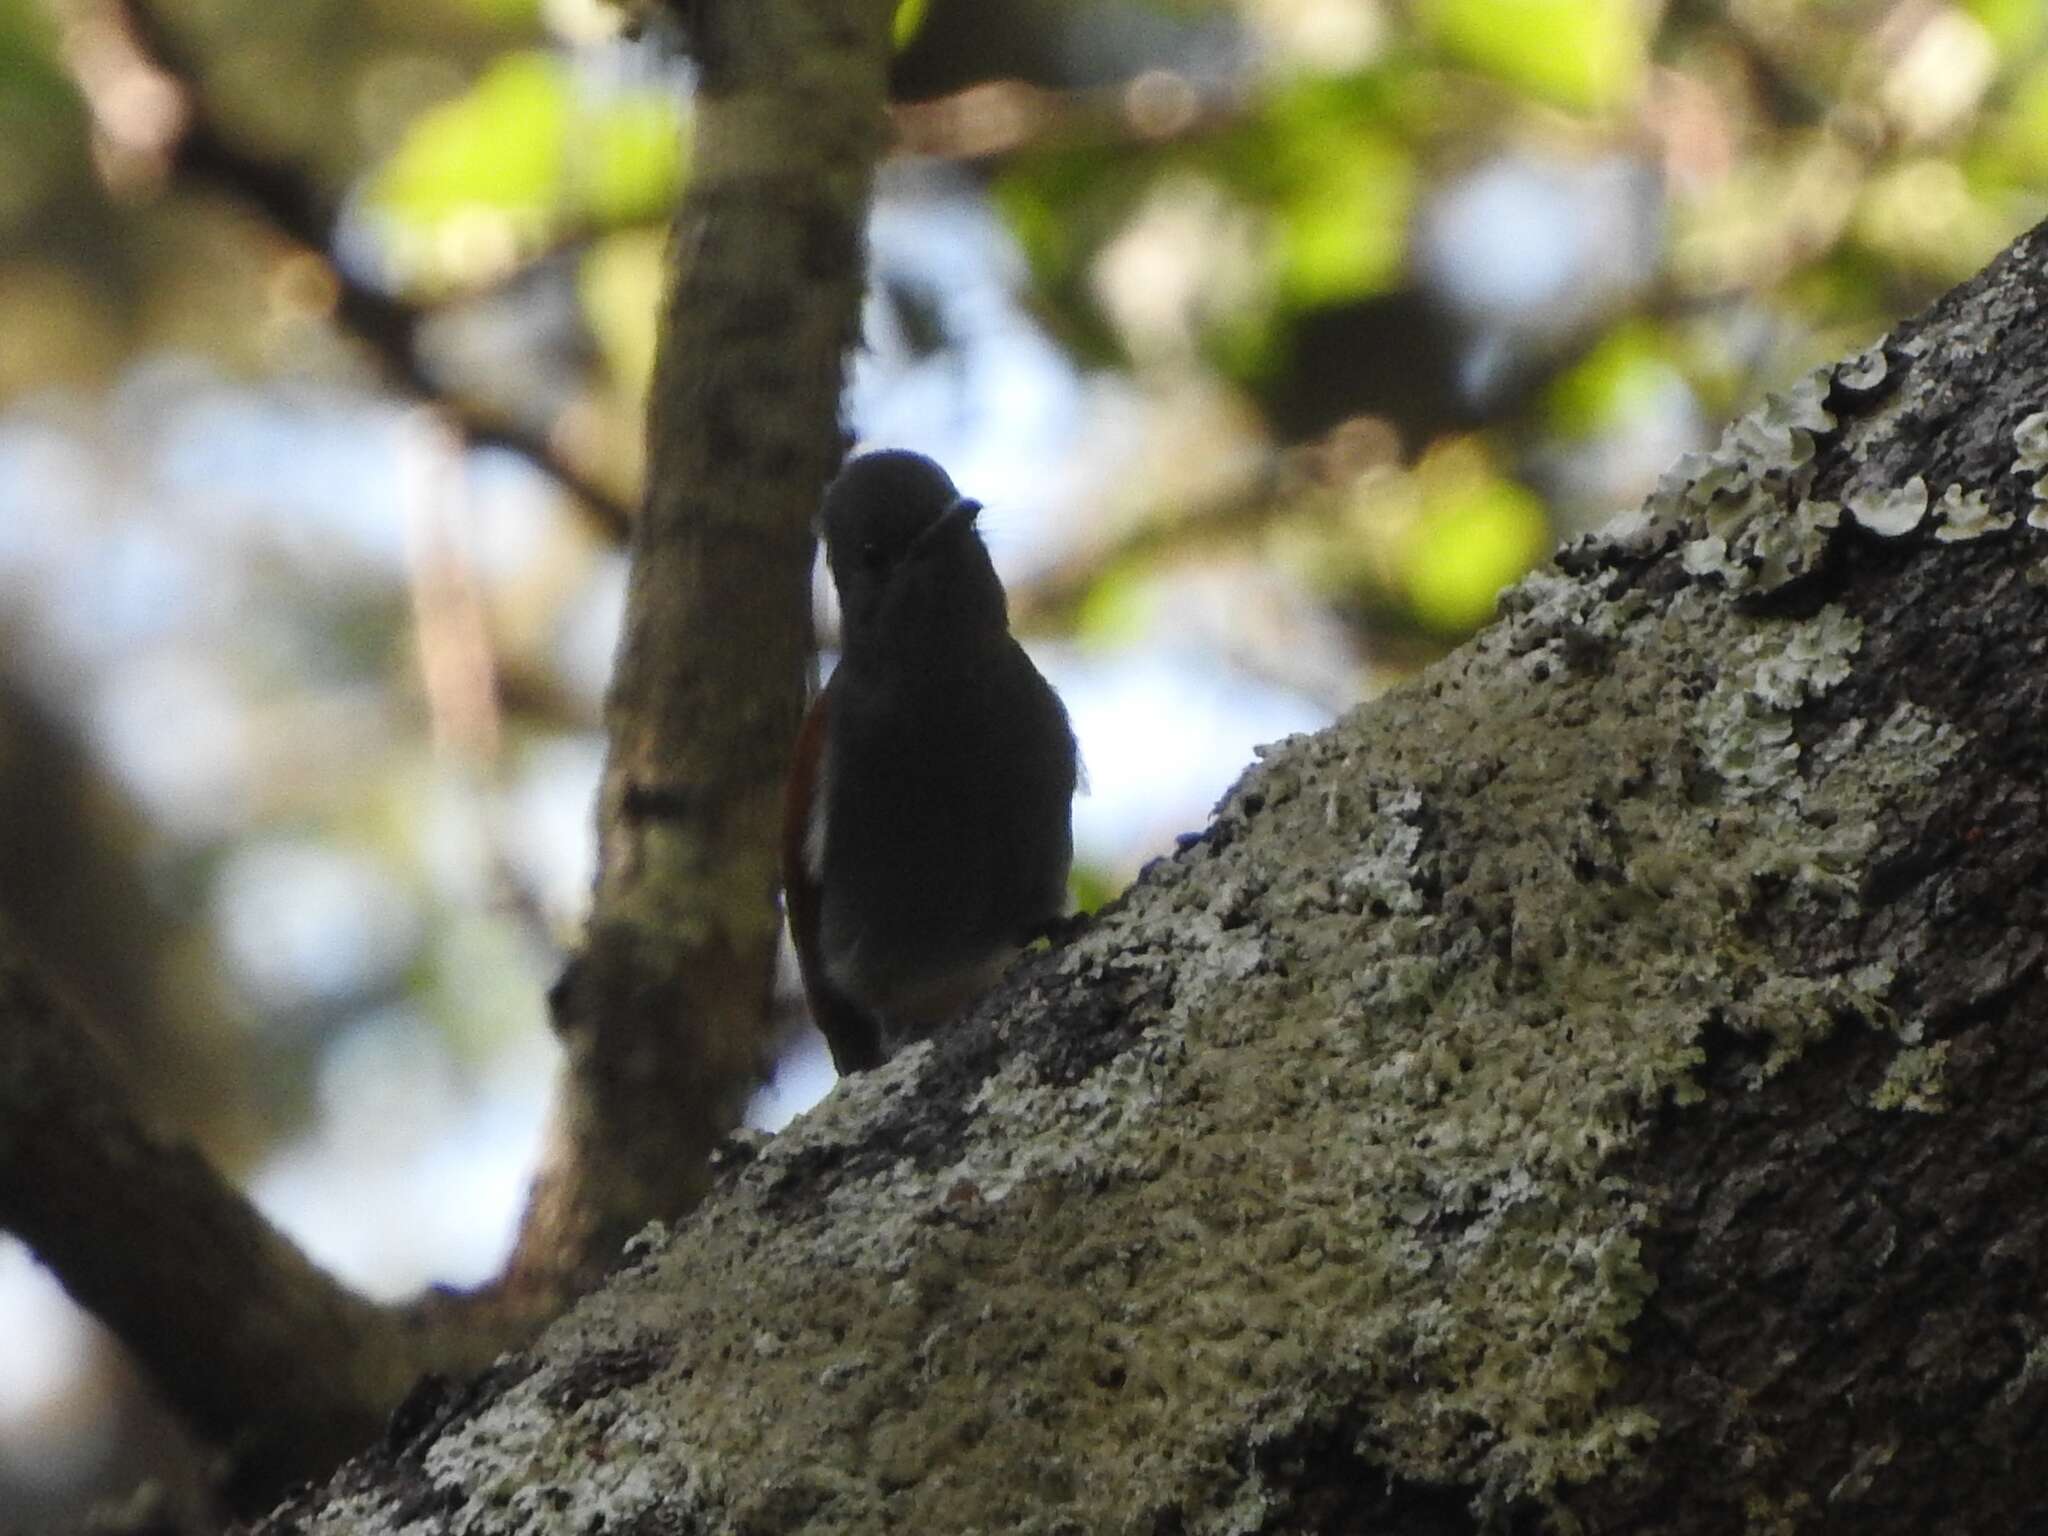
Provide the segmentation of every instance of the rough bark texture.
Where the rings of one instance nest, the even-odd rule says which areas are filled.
[[[498,1532],[1816,1530],[1983,1533],[2040,1528],[2047,1375],[2048,1090],[2042,961],[2048,548],[2038,478],[2048,471],[2048,239],[2039,233],[1877,351],[1809,381],[1682,467],[1648,510],[1575,547],[1512,594],[1501,622],[1416,685],[1264,757],[1205,831],[1062,950],[1036,958],[950,1035],[852,1083],[774,1142],[735,1144],[731,1175],[695,1215],[485,1382],[420,1409],[385,1450],[272,1518],[269,1532]]]

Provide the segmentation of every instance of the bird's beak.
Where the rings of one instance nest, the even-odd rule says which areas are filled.
[[[983,504],[961,495],[955,499],[917,540],[917,544],[922,545],[933,542],[942,537],[942,531],[965,526],[971,527]]]

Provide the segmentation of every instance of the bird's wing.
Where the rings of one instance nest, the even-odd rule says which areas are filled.
[[[825,1037],[839,1075],[879,1066],[884,1060],[879,1022],[829,981],[819,949],[825,840],[828,830],[825,813],[828,774],[826,726],[830,695],[828,690],[815,699],[799,732],[784,796],[781,859],[786,913],[812,1018]]]

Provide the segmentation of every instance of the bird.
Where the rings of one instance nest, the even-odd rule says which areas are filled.
[[[808,1003],[841,1076],[879,1066],[897,1051],[939,1029],[988,989],[1024,945],[1055,928],[1066,911],[1079,754],[1065,707],[1009,630],[1006,596],[975,522],[982,505],[962,495],[940,465],[918,453],[889,448],[850,459],[825,491],[819,520],[841,614],[839,661],[800,727],[784,798],[782,869],[788,922]]]

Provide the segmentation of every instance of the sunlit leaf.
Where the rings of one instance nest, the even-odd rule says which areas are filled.
[[[1646,8],[1636,0],[1426,0],[1419,8],[1425,27],[1450,54],[1517,87],[1570,108],[1595,111],[1608,109],[1634,96],[1647,64]]]
[[[2048,10],[2037,0],[1966,0],[1962,8],[1981,24],[2007,58],[2023,56],[2048,38]]]
[[[1363,133],[1347,140],[1303,146],[1302,177],[1281,210],[1282,279],[1287,293],[1303,305],[1341,302],[1385,291],[1399,281],[1405,262],[1408,221],[1414,195],[1414,170],[1407,149],[1389,136]]]
[[[58,63],[55,34],[42,7],[0,7],[0,146],[0,227],[27,218],[45,197],[85,166],[86,116],[70,80]]]
[[[538,219],[555,209],[560,193],[569,110],[567,73],[559,60],[544,54],[523,51],[497,60],[466,94],[423,115],[411,128],[378,179],[374,196],[381,207],[409,222],[429,226],[461,211],[476,210]]]
[[[892,23],[892,43],[898,50],[903,49],[913,41],[925,21],[929,8],[929,0],[898,0]]]
[[[1637,320],[1620,324],[1550,385],[1543,403],[1552,430],[1567,436],[1591,435],[1615,424],[1643,405],[1675,377],[1665,339],[1651,323]]]
[[[1251,202],[1269,209],[1274,220],[1279,285],[1288,303],[1297,309],[1344,302],[1386,291],[1401,279],[1417,179],[1412,154],[1397,129],[1400,112],[1398,83],[1384,73],[1312,80],[1278,92],[1241,135],[1224,143],[1212,158],[1231,185]]]
[[[578,208],[604,226],[658,218],[679,196],[685,167],[684,124],[680,106],[670,96],[645,93],[624,98],[599,108],[575,136]]]
[[[542,11],[542,0],[459,0],[463,7],[496,23],[507,25],[529,23],[538,19]]]
[[[1942,281],[1958,281],[1974,272],[1998,252],[2013,233],[2003,218],[1981,198],[1960,167],[1941,159],[1925,157],[1901,162],[1872,177],[1863,190],[1853,223],[1856,235],[1892,261]]]
[[[372,205],[387,216],[393,266],[411,280],[431,282],[489,277],[562,232],[652,222],[673,204],[685,174],[685,123],[680,103],[666,92],[644,90],[605,95],[578,89],[558,56],[523,51],[497,59],[466,93],[418,117],[372,186]]]
[[[1999,145],[2011,159],[2013,173],[2017,179],[2048,181],[2048,63],[2041,63],[2019,78],[2014,84],[2004,118],[2003,130],[1999,137]]]
[[[614,235],[597,243],[583,259],[579,273],[579,292],[587,322],[613,377],[634,396],[643,395],[651,378],[655,339],[653,322],[661,291],[664,238],[658,231],[634,231]]]
[[[1429,495],[1424,514],[1410,532],[1401,560],[1403,584],[1417,619],[1432,630],[1454,634],[1469,632],[1491,617],[1500,589],[1527,572],[1546,552],[1551,536],[1543,504],[1530,490],[1504,478],[1464,478]]]
[[[1074,910],[1084,914],[1093,913],[1121,892],[1122,886],[1109,872],[1092,865],[1076,863],[1069,876],[1069,892]]]
[[[1095,644],[1113,645],[1128,643],[1144,636],[1159,611],[1156,590],[1142,567],[1123,564],[1104,573],[1091,584],[1077,612],[1075,624],[1076,637]]]

